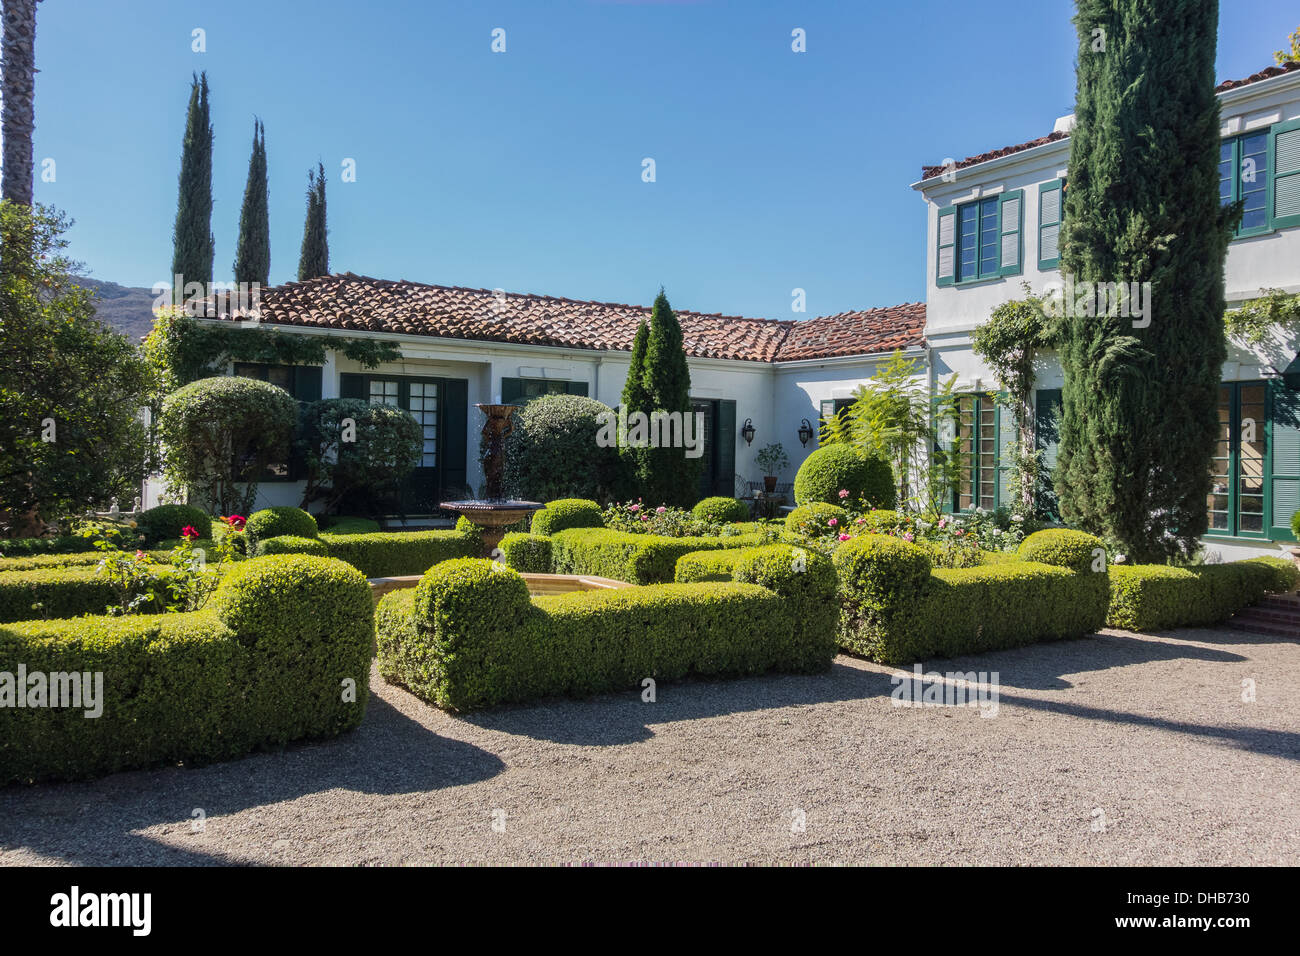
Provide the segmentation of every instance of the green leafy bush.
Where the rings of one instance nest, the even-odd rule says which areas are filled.
[[[277,506],[256,511],[248,518],[244,530],[249,540],[254,546],[263,539],[288,535],[310,538],[318,538],[319,529],[313,516],[299,508],[284,506]]]
[[[102,716],[87,720],[81,708],[6,709],[4,739],[0,743],[0,783],[79,778],[180,761],[201,763],[230,758],[297,739],[333,736],[361,723],[367,701],[374,614],[368,585],[356,570],[331,559],[277,556],[246,561],[230,570],[203,611],[122,618],[93,617],[28,622],[0,627],[0,671],[15,672],[21,662],[29,673],[102,673]]]
[[[827,668],[834,656],[832,615],[834,580],[829,565],[810,564],[795,572],[788,549],[784,554],[753,555],[745,573],[781,588],[779,592],[752,583],[722,582],[580,592],[531,600],[519,574],[492,561],[469,560],[445,562],[429,570],[413,594],[397,592],[380,601],[377,618],[379,668],[385,679],[442,708],[467,709],[557,694],[577,696],[640,687],[642,679],[673,680],[693,675],[710,677],[755,674],[771,670],[810,672]],[[830,592],[832,600],[820,614],[807,615],[808,607]]]
[[[602,510],[595,501],[583,499],[570,498],[551,501],[542,509],[533,514],[530,531],[534,534],[547,535],[572,528],[602,528]]]
[[[460,530],[437,530],[335,535],[325,531],[319,538],[328,546],[330,556],[344,561],[358,569],[368,578],[420,574],[438,562],[456,558],[476,556],[481,552],[481,543],[477,531],[470,533]]]
[[[785,527],[787,531],[814,537],[835,536],[847,530],[848,512],[840,506],[823,502],[813,502],[795,507],[785,518]]]
[[[410,412],[397,407],[348,398],[330,398],[311,403],[303,409],[302,448],[306,475],[302,503],[322,502],[320,510],[328,512],[359,493],[373,501],[398,490],[419,462],[422,448],[422,429]]]
[[[43,568],[0,573],[0,623],[48,618],[71,618],[86,614],[103,614],[108,606],[115,602],[117,593],[110,581],[99,574],[94,564],[80,566]]]
[[[606,529],[576,528],[552,534],[553,568],[556,573],[584,574],[601,576],[636,584],[662,583],[673,580],[677,560],[684,554],[699,550],[743,547],[762,544],[761,535],[755,534],[720,537],[688,537],[674,538],[643,534],[634,534]]]
[[[681,556],[675,564],[674,579],[675,583],[695,583],[709,581],[730,581],[737,562],[747,553],[747,549],[723,549],[713,550],[692,551]]]
[[[750,515],[749,507],[743,502],[735,498],[727,497],[708,497],[695,504],[691,511],[692,515],[698,519],[718,524],[724,524],[749,521]]]
[[[137,531],[145,536],[147,544],[154,545],[170,539],[179,539],[185,526],[190,526],[199,532],[199,537],[205,539],[212,538],[212,521],[209,515],[197,507],[181,504],[165,504],[146,510],[139,515]]]
[[[1267,593],[1284,593],[1293,590],[1300,574],[1292,563],[1279,558],[1262,557],[1227,564],[1180,567],[1165,565],[1113,565],[1110,569],[1110,599],[1107,621],[1108,626],[1137,631],[1153,631],[1192,626],[1205,626],[1221,623],[1243,608],[1256,603]]]
[[[602,425],[600,416],[613,414],[612,409],[600,402],[584,396],[552,394],[536,397],[515,413],[513,430],[506,443],[503,480],[510,495],[517,498],[545,502],[553,499],[576,498],[607,500],[615,496],[620,470],[617,447],[602,447],[596,440]]]
[[[1066,529],[1047,529],[1030,534],[1020,545],[1017,552],[1021,560],[1055,565],[1082,572],[1091,571],[1095,564],[1099,568],[1105,565],[1103,544],[1100,539],[1083,532]]]
[[[552,565],[552,547],[551,540],[548,536],[513,532],[505,535],[500,542],[500,548],[503,553],[505,561],[510,567],[522,573],[550,573]]]
[[[330,556],[330,547],[326,542],[316,538],[285,534],[259,540],[254,547],[256,556],[275,554],[304,554],[325,557]]]
[[[28,538],[0,539],[0,559],[33,557],[48,555],[89,553],[94,551],[94,546],[89,540],[79,535],[70,535],[48,538]]]
[[[794,486],[795,501],[799,505],[821,502],[838,505],[844,501],[860,502],[869,507],[892,509],[896,506],[897,494],[890,465],[883,458],[862,455],[847,444],[833,444],[812,452],[797,471]],[[847,491],[848,495],[842,498],[840,491]]]
[[[380,533],[381,528],[377,521],[365,518],[348,516],[329,519],[328,524],[322,529],[336,535],[351,534]]]

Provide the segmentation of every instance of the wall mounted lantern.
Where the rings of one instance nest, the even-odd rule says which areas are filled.
[[[804,448],[814,435],[814,428],[808,419],[804,417],[798,430],[798,435]]]
[[[744,423],[741,429],[741,433],[746,442],[747,446],[751,444],[755,436],[756,431],[751,418],[747,418]]]

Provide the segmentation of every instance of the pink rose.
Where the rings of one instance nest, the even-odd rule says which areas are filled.
[[[666,507],[662,506],[660,506],[656,508],[656,513],[663,513],[667,511]]]
[[[832,518],[828,520],[828,525],[831,527],[835,527],[838,523],[838,518]]]
[[[635,512],[640,509],[640,504],[634,504],[630,506],[630,511]]]
[[[839,539],[841,542],[850,540],[850,535],[843,533],[839,534]]]
[[[844,499],[849,496],[849,492],[845,489],[841,489],[838,493],[840,499]]]

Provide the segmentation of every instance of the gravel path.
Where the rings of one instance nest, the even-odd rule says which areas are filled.
[[[983,719],[976,709],[892,707],[891,669],[841,656],[829,675],[659,686],[657,703],[643,703],[638,692],[449,717],[374,676],[372,697],[363,727],[344,738],[203,768],[131,772],[91,782],[0,790],[0,864],[322,864],[748,862],[903,864],[1299,864],[1300,860],[1300,643],[1223,631],[1184,630],[1157,637],[1108,631],[1093,638],[935,663],[934,669],[999,671],[1001,690],[998,716]],[[1245,678],[1255,681],[1255,702],[1242,702]],[[196,807],[205,815],[200,831],[191,818]]]

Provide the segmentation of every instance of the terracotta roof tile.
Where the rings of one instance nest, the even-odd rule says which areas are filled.
[[[264,289],[260,302],[260,322],[361,332],[392,333],[579,349],[629,351],[639,322],[650,319],[649,307],[475,289],[376,279],[344,273]],[[764,362],[783,360],[793,344],[792,358],[861,354],[894,349],[903,338],[919,340],[924,324],[924,305],[911,304],[890,309],[879,309],[803,321],[760,319],[676,310],[688,356]],[[228,319],[246,316],[239,309],[228,315],[229,294],[218,295],[216,312]],[[906,309],[906,321],[894,313]]]
[[[954,164],[950,169],[961,169],[1066,138],[1068,133],[1054,132],[1046,136],[1015,145],[993,150],[972,156]],[[1295,71],[1300,70],[1300,61],[1291,61],[1279,66],[1271,66],[1244,79],[1221,82],[1215,89],[1216,94]],[[940,176],[946,170],[943,165],[923,165],[921,179],[924,180]]]

